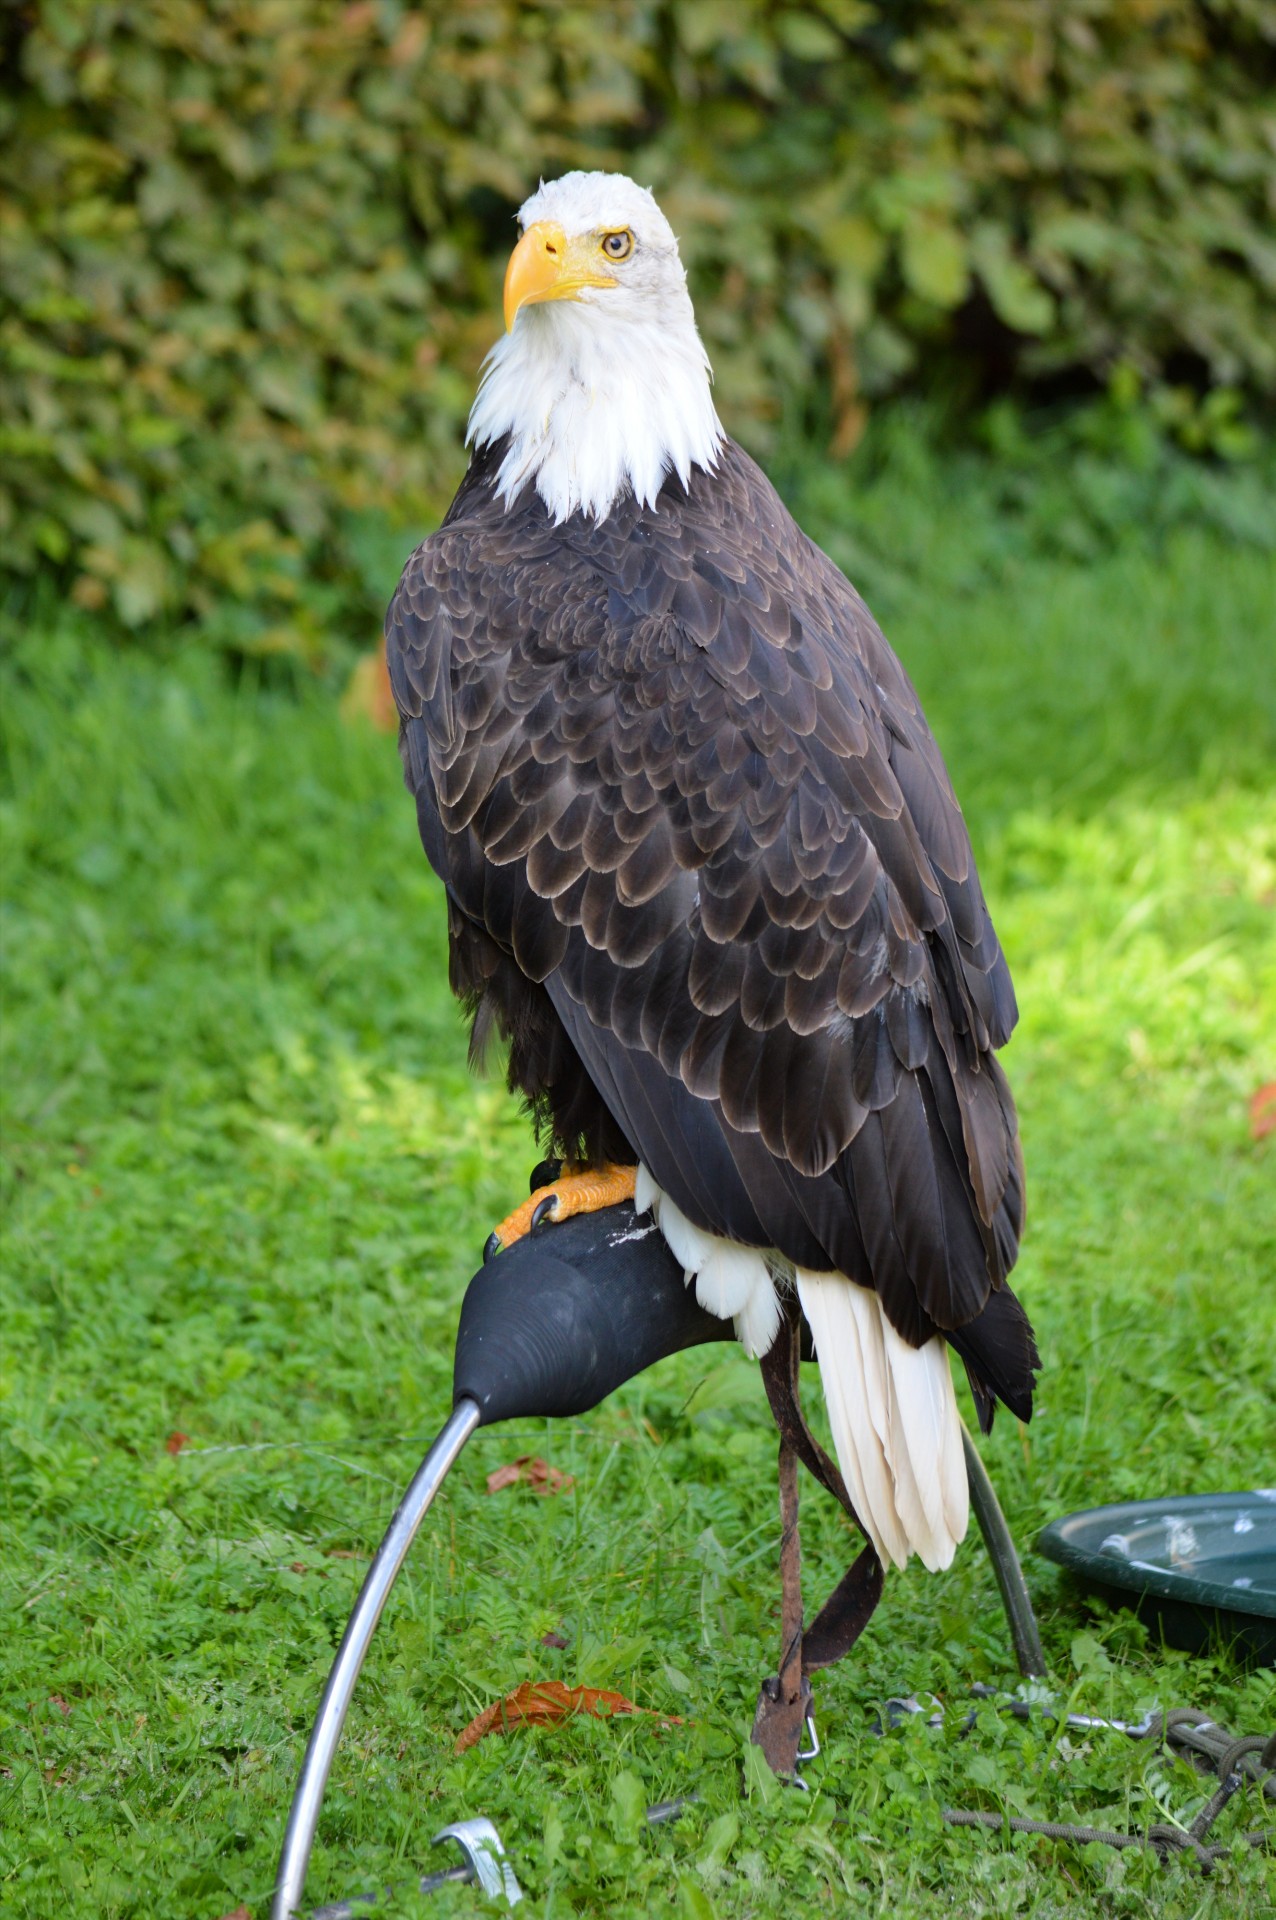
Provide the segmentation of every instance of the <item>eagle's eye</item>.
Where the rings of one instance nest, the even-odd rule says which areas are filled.
[[[606,233],[601,240],[601,248],[606,257],[613,262],[623,262],[629,258],[634,248],[634,236],[630,230],[624,229]]]

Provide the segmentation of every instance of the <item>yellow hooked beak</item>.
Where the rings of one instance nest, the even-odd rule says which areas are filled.
[[[556,222],[544,221],[532,224],[523,235],[510,258],[504,282],[504,316],[507,333],[512,327],[522,306],[554,300],[576,298],[584,287],[614,287],[618,282],[598,265],[597,240],[588,234],[569,241],[562,227]]]

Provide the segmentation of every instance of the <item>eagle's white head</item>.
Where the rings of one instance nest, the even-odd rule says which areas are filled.
[[[675,235],[651,194],[623,175],[575,172],[540,187],[518,213],[523,234],[509,262],[504,291],[506,334],[489,355],[470,418],[468,438],[478,449],[508,434],[511,443],[500,468],[498,491],[506,506],[533,480],[555,522],[577,510],[601,520],[627,490],[651,505],[670,470],[686,482],[694,465],[711,470],[724,436],[710,395],[711,370],[696,325]]]

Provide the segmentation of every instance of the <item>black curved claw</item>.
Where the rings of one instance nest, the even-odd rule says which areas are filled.
[[[555,1219],[558,1211],[558,1196],[554,1194],[549,1194],[534,1208],[529,1231],[534,1231],[543,1221]]]
[[[482,1255],[483,1264],[485,1265],[502,1251],[503,1244],[494,1230],[485,1242]]]
[[[529,1183],[529,1193],[534,1193],[541,1188],[553,1185],[561,1176],[563,1169],[563,1160],[555,1158],[546,1158],[537,1164],[532,1171]]]

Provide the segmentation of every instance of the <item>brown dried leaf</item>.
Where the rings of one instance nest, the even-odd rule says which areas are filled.
[[[574,1486],[574,1477],[563,1473],[537,1456],[523,1455],[517,1457],[514,1461],[496,1469],[487,1476],[487,1492],[492,1494],[517,1484],[526,1484],[536,1493],[543,1496],[570,1492]]]
[[[641,1708],[621,1694],[591,1687],[569,1687],[557,1680],[526,1682],[479,1714],[458,1736],[454,1749],[457,1755],[467,1750],[493,1730],[508,1731],[510,1727],[523,1723],[556,1723],[582,1713],[608,1718],[615,1714],[651,1714],[653,1710]],[[682,1724],[679,1716],[657,1715],[661,1725]]]
[[[1257,1088],[1251,1096],[1248,1105],[1249,1123],[1252,1140],[1258,1141],[1276,1132],[1276,1082],[1269,1082]]]
[[[173,1431],[165,1441],[165,1450],[169,1455],[177,1456],[187,1444],[189,1436],[179,1431]]]

